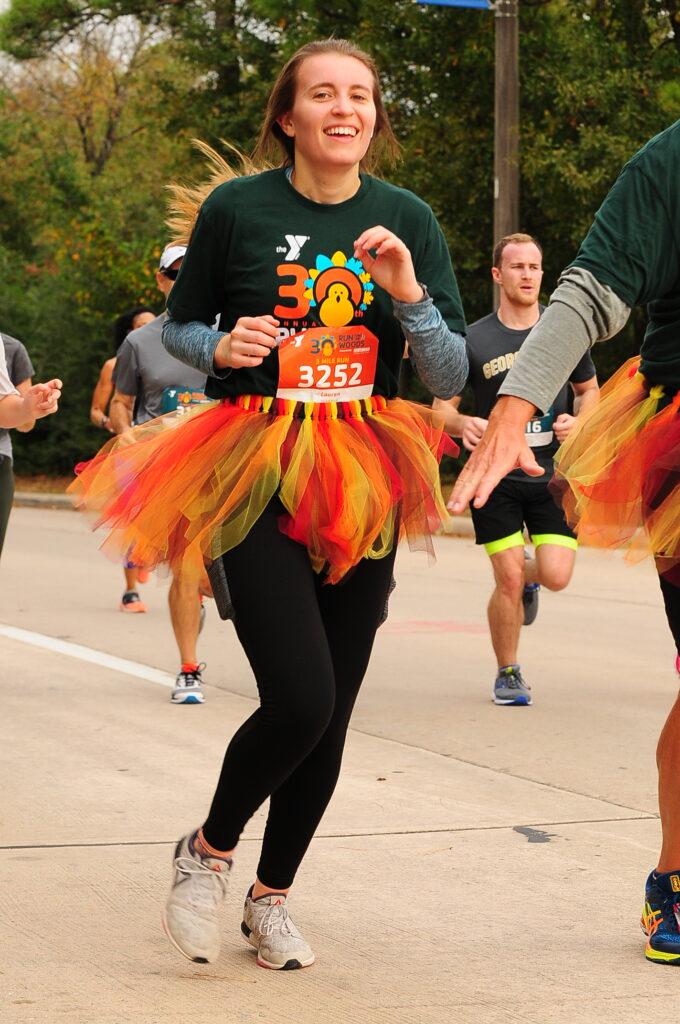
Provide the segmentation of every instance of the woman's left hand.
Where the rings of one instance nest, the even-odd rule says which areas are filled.
[[[401,239],[392,232],[381,226],[376,226],[363,232],[354,243],[354,257],[361,262],[377,284],[391,295],[393,299],[403,302],[415,302],[423,299],[423,290],[416,278],[410,251]],[[376,254],[371,256],[371,249]]]

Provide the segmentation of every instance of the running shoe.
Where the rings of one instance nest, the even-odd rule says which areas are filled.
[[[123,595],[119,606],[122,611],[130,613],[145,613],[147,609],[146,605],[142,602],[137,591],[126,591]]]
[[[519,665],[509,665],[500,669],[495,681],[492,698],[495,704],[502,705],[530,706],[532,702],[531,689],[525,682],[521,674]]]
[[[175,849],[173,863],[174,876],[170,892],[162,914],[163,928],[174,947],[190,960],[200,963],[212,962],[218,958],[221,942],[221,932],[219,924],[219,910],[228,889],[228,878],[232,865],[232,858],[202,857],[194,849],[195,834],[181,838]]]
[[[646,958],[652,962],[661,964],[680,965],[680,872],[674,872],[657,874],[653,871],[647,880],[644,906],[641,919],[642,930],[648,937],[645,953]]]
[[[315,960],[313,951],[293,923],[288,912],[286,895],[281,893],[269,893],[255,900],[252,899],[252,885],[245,900],[241,931],[245,938],[257,951],[257,961],[260,966],[276,970],[290,970],[311,966]]]
[[[530,584],[524,586],[522,598],[524,618],[523,623],[526,627],[535,621],[538,611],[540,586],[538,583]]]
[[[175,686],[172,691],[171,702],[179,704],[194,704],[203,703],[205,699],[202,689],[202,670],[206,667],[204,662],[192,668],[182,667],[176,678]]]

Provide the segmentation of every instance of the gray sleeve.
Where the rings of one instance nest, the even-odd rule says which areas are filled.
[[[24,345],[19,342],[16,348],[10,374],[12,381],[15,386],[27,380],[31,379],[35,372],[29,355]]]
[[[214,353],[218,342],[225,332],[214,329],[201,321],[178,322],[168,315],[163,325],[162,334],[162,342],[167,351],[176,358],[187,365],[196,369],[210,377],[225,379],[232,372],[230,368],[215,369],[214,364]]]
[[[0,335],[0,399],[5,397],[10,394],[18,394],[18,392],[12,383],[7,370],[4,345],[2,339],[2,335]]]
[[[464,336],[450,330],[425,288],[425,297],[418,302],[404,303],[393,300],[393,311],[403,330],[408,343],[411,357],[419,377],[431,393],[437,397],[447,399],[456,395],[464,388],[468,373],[468,363]]]
[[[561,276],[548,307],[525,341],[513,366],[499,389],[499,395],[512,395],[527,400],[543,412],[547,410],[583,355],[595,342],[608,339],[625,327],[631,308],[608,286],[601,283],[588,271],[580,267],[570,267]]]
[[[117,391],[124,395],[137,397],[141,390],[137,355],[130,341],[126,338],[118,351],[112,377],[112,381]]]

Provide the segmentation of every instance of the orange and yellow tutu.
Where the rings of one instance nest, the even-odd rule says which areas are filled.
[[[153,569],[166,564],[175,573],[202,578],[205,564],[240,543],[271,500],[278,497],[285,511],[280,520],[281,531],[307,547],[313,568],[335,584],[362,558],[383,558],[403,536],[412,546],[433,548],[430,536],[449,520],[439,485],[438,464],[444,451],[456,455],[457,447],[437,426],[431,410],[403,400],[377,397],[345,403],[318,404],[243,395],[179,417],[162,417],[133,429],[134,443],[124,437],[111,440],[94,459],[76,467],[77,477],[69,489],[77,504],[94,518],[94,527],[109,531],[101,549],[113,559]]]
[[[557,500],[562,503],[568,521],[582,543],[609,548],[626,548],[628,561],[637,561],[648,555],[654,555],[660,572],[680,584],[680,393],[669,395],[663,386],[651,386],[638,369],[640,360],[638,356],[625,364],[603,387],[599,403],[585,416],[579,426],[561,447],[556,456],[556,474],[551,484]]]

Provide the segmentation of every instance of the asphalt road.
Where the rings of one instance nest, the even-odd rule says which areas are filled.
[[[0,840],[5,912],[0,916],[2,1021],[10,1022],[227,1022],[409,1021],[435,1024],[630,1022],[668,1010],[668,991],[675,976],[645,962],[638,920],[645,875],[654,864],[659,840],[654,753],[656,738],[677,688],[670,639],[652,566],[625,567],[620,557],[582,549],[569,590],[542,594],[538,620],[523,632],[520,661],[534,692],[533,708],[497,708],[490,701],[494,667],[484,612],[492,579],[485,555],[469,539],[439,538],[435,566],[422,554],[400,551],[389,620],[381,630],[353,722],[342,780],[294,889],[295,919],[317,950],[313,969],[284,975],[259,969],[238,936],[239,902],[254,870],[264,811],[251,822],[243,842],[225,921],[225,947],[218,964],[200,967],[177,957],[158,928],[158,908],[167,889],[172,842],[204,816],[227,739],[254,704],[254,685],[232,628],[209,609],[200,644],[208,700],[199,707],[171,706],[168,687],[178,666],[166,605],[167,581],[151,580],[142,591],[149,613],[133,616],[118,612],[123,573],[103,558],[83,519],[70,511],[15,508],[0,569],[0,646],[5,694],[0,730],[4,782]]]

